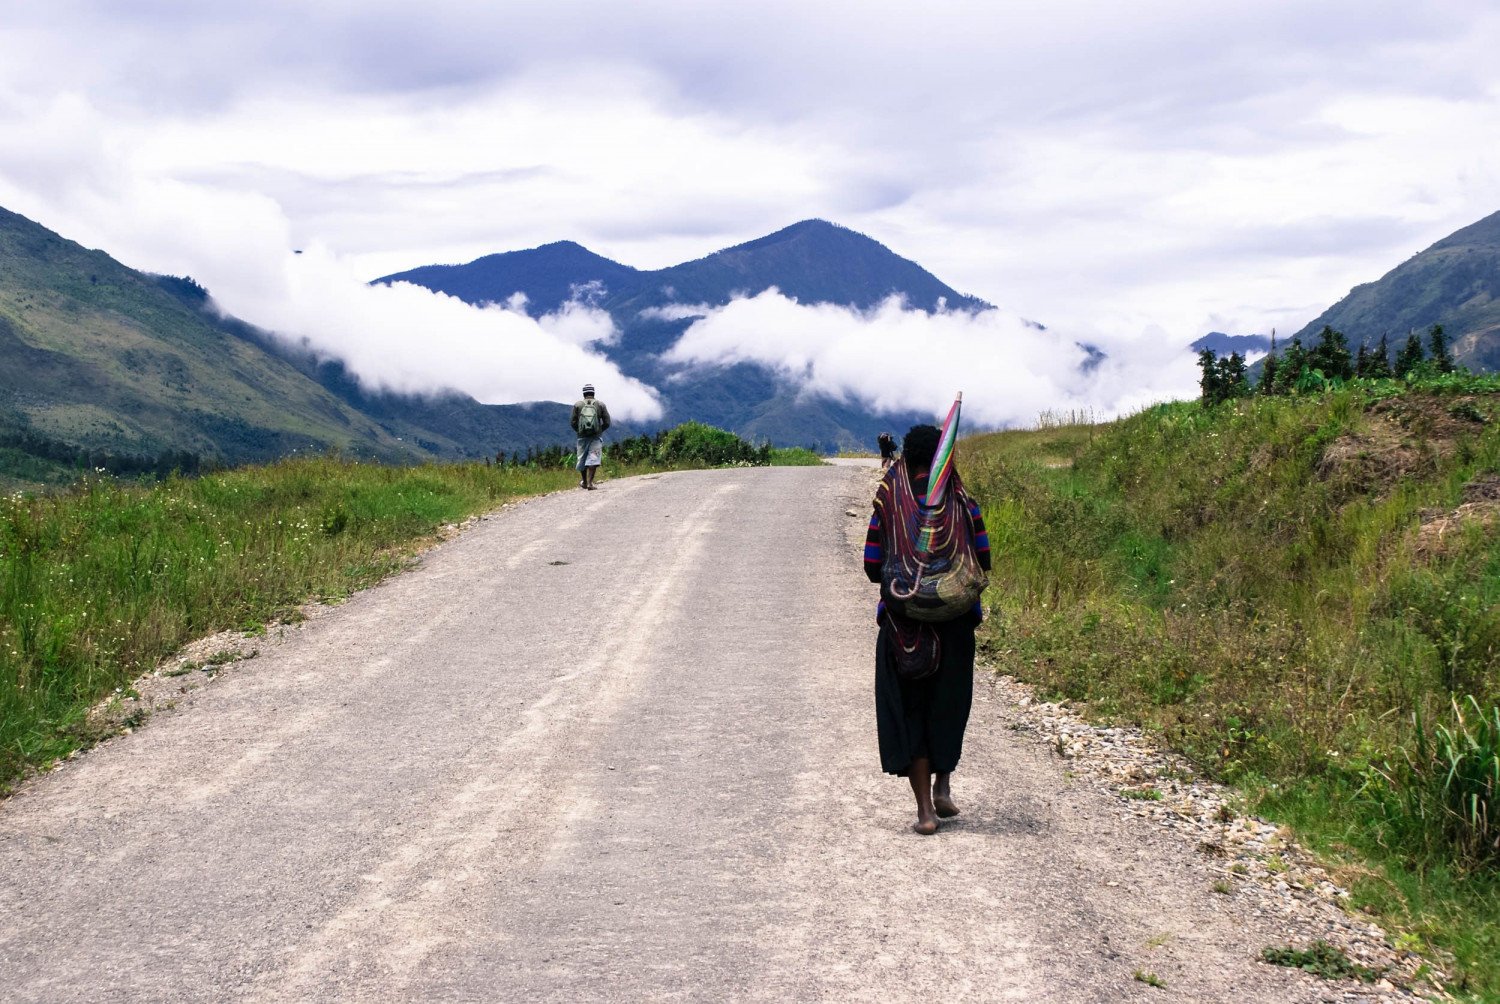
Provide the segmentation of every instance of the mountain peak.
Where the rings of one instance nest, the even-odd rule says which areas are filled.
[[[490,254],[461,265],[428,265],[378,278],[373,283],[408,282],[455,296],[470,303],[505,302],[518,291],[526,294],[529,312],[538,315],[553,311],[573,297],[577,289],[598,282],[607,290],[632,283],[640,273],[635,269],[604,257],[571,240],[561,240],[529,249]]]
[[[983,309],[988,304],[957,292],[913,261],[900,256],[873,238],[836,223],[811,217],[760,238],[714,252],[704,258],[662,271],[681,296],[698,297],[700,302],[727,302],[728,293],[755,294],[772,287],[804,303],[834,303],[869,309],[892,295],[901,295],[913,308],[935,310],[940,302],[957,309]],[[719,292],[710,296],[708,289],[716,286]]]
[[[847,227],[837,223],[819,218],[808,218],[792,224],[769,236],[787,235],[791,236],[826,233],[845,233],[862,237],[865,236]]]
[[[796,242],[807,242],[823,245],[843,242],[876,248],[894,255],[888,248],[871,238],[845,226],[817,218],[811,218],[798,222],[762,237],[715,252],[709,258],[727,254],[758,250]]]
[[[556,255],[564,255],[573,257],[604,260],[620,267],[627,267],[611,261],[575,241],[569,240],[561,240],[544,244],[532,249],[530,253],[540,253],[544,252]],[[514,254],[525,254],[529,252],[508,252]]]

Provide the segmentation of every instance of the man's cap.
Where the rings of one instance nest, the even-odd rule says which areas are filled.
[[[592,384],[585,384],[582,389],[582,393],[586,395],[594,394],[595,390]]]

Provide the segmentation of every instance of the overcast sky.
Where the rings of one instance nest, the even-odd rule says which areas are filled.
[[[868,233],[952,285],[1022,316],[1119,348],[1156,339],[1182,345],[1208,330],[1288,332],[1447,233],[1500,209],[1500,18],[1486,2],[1080,2],[677,2],[494,4],[448,2],[57,0],[6,6],[0,41],[0,204],[137,267],[196,276],[249,319],[307,284],[286,265],[292,247],[318,250],[318,268],[353,282],[409,267],[571,239],[636,268],[671,265],[815,216]],[[607,331],[571,336],[542,331],[545,360],[521,354],[495,365],[538,364],[558,381]],[[277,322],[315,338],[326,324],[359,327],[350,317],[282,305]],[[634,386],[630,406],[649,413],[652,391]]]

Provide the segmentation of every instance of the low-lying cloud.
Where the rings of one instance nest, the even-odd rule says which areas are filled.
[[[306,341],[315,351],[340,359],[366,388],[421,395],[456,389],[490,405],[542,400],[572,402],[586,381],[607,389],[612,411],[622,417],[649,420],[660,416],[661,408],[654,390],[624,375],[593,348],[618,336],[607,313],[578,302],[565,303],[558,311],[535,319],[526,314],[522,297],[479,307],[407,282],[369,286],[326,250],[314,248],[285,257],[279,280],[250,293],[231,282],[226,293],[215,298],[230,313],[249,318],[284,338]]]
[[[1009,427],[1034,425],[1043,412],[1080,411],[1102,418],[1129,412],[1157,401],[1196,395],[1195,357],[1157,329],[1128,335],[1100,331],[1076,336],[1034,327],[1016,315],[996,309],[979,312],[913,310],[894,296],[870,311],[828,304],[804,305],[773,289],[721,306],[672,306],[655,311],[664,318],[696,318],[663,359],[682,366],[724,366],[746,362],[764,365],[806,392],[860,403],[877,412],[923,411],[937,416],[946,412],[956,390],[965,391],[965,417],[972,426]],[[1107,357],[1090,367],[1088,352],[1080,343],[1094,345]]]
[[[543,5],[265,0],[251,4],[58,0],[9,4],[0,28],[0,182],[49,199],[127,169],[273,198],[292,226],[290,248],[322,240],[369,277],[568,238],[638,267],[665,267],[812,216],[829,217],[891,244],[956,287],[1067,329],[1150,319],[1186,342],[1233,314],[1237,331],[1293,330],[1409,254],[1500,207],[1500,158],[1493,124],[1500,109],[1500,10],[1484,0],[1423,4],[1370,0],[1107,3],[1100,0],[916,5],[876,0],[851,19],[847,3],[765,0],[748,19],[738,7],[657,0]]]

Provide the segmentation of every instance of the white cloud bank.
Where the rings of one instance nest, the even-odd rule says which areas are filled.
[[[1031,426],[1043,412],[1078,410],[1103,418],[1133,411],[1159,400],[1196,396],[1198,376],[1194,356],[1151,328],[1132,336],[1098,331],[1079,337],[1033,327],[1017,316],[998,309],[976,312],[910,310],[894,296],[869,312],[835,305],[804,305],[774,289],[718,307],[666,307],[655,312],[661,317],[697,317],[664,358],[683,366],[716,366],[747,362],[765,365],[805,391],[860,402],[877,412],[922,411],[941,417],[959,389],[965,393],[965,416],[970,425],[997,427]],[[1078,342],[1094,345],[1108,356],[1095,367],[1084,367],[1089,355]]]
[[[485,403],[500,404],[539,400],[572,402],[586,381],[607,389],[612,411],[625,418],[654,419],[662,412],[654,390],[624,375],[589,346],[614,339],[617,333],[607,313],[575,302],[536,320],[524,313],[524,298],[479,307],[407,282],[370,287],[324,248],[286,255],[276,282],[253,293],[230,282],[227,295],[215,297],[223,308],[289,338],[306,338],[316,351],[342,360],[364,385],[405,394],[428,394],[446,389],[460,390]]]
[[[1488,0],[1416,4],[1399,0],[1154,0],[1128,5],[1102,0],[859,4],[768,0],[749,6],[654,0],[552,4],[312,0],[189,4],[142,0],[53,0],[8,5],[0,30],[0,175],[36,202],[63,193],[82,170],[108,177],[126,160],[157,175],[273,198],[291,224],[293,248],[321,241],[372,276],[567,238],[640,268],[675,264],[809,217],[831,218],[882,240],[960,289],[1068,330],[1155,322],[1183,344],[1208,331],[1290,333],[1348,291],[1500,205],[1500,10]],[[97,131],[75,128],[72,104],[93,102],[106,114]]]

